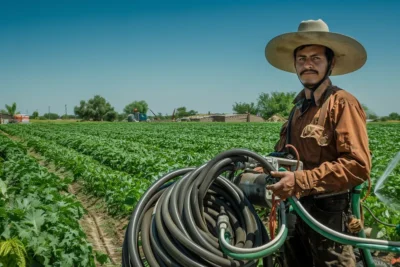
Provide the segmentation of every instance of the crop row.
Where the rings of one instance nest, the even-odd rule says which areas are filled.
[[[76,150],[76,151],[89,156],[101,163],[114,169],[128,173],[138,179],[153,180],[160,176],[161,173],[174,169],[186,166],[188,164],[194,166],[202,164],[205,160],[204,155],[199,153],[183,152],[174,151],[156,148],[150,149],[144,145],[123,140],[109,139],[103,137],[86,135],[77,132],[73,134],[42,129],[42,131],[26,127],[25,129],[17,131],[14,129],[7,129],[11,133],[26,137],[36,136],[56,143],[62,146]]]
[[[3,250],[0,260],[0,265],[5,266],[43,266],[95,266],[91,244],[86,240],[86,236],[79,224],[79,220],[84,214],[83,207],[73,196],[67,193],[68,184],[72,180],[67,178],[63,180],[49,172],[32,158],[28,156],[25,149],[5,136],[0,135],[0,234],[1,232],[0,243]]]
[[[271,152],[276,141],[277,141],[280,128],[280,124],[276,123],[266,124],[255,123],[247,124],[221,124],[217,123],[201,124],[149,124],[105,123],[99,124],[83,123],[81,124],[50,124],[44,125],[40,124],[26,125],[20,130],[36,132],[35,129],[41,132],[47,131],[59,134],[69,134],[73,136],[80,134],[105,138],[106,140],[124,141],[127,147],[137,145],[149,151],[171,151],[172,153],[191,152],[201,154],[209,158],[214,156],[220,152],[235,147],[240,147],[247,148],[258,153],[265,154]]]
[[[39,137],[21,133],[14,132],[15,129],[8,128],[8,133],[20,136],[27,142],[27,146],[32,148],[43,156],[49,161],[54,163],[57,167],[66,169],[72,173],[74,179],[80,179],[84,185],[83,188],[89,193],[97,197],[104,198],[108,210],[110,214],[128,214],[150,184],[149,180],[143,179],[137,179],[124,172],[114,170],[102,164],[90,157],[72,149],[61,146],[54,142]]]

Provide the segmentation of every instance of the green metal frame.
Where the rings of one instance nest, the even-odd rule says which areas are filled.
[[[360,199],[361,185],[359,185],[354,188],[352,195],[352,204],[351,202],[353,215],[357,217],[355,218],[361,219],[360,204]],[[375,267],[375,266],[370,250],[366,248],[362,248],[361,251],[363,255],[364,260],[367,265],[367,267]],[[362,228],[358,235],[360,237],[366,238],[365,232],[363,228]]]

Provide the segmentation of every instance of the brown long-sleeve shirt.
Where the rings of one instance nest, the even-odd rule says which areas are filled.
[[[295,171],[296,186],[295,190],[298,195],[303,196],[324,193],[344,191],[362,183],[369,177],[371,168],[371,161],[366,124],[366,114],[357,99],[349,93],[336,87],[332,87],[329,78],[315,90],[312,96],[313,102],[303,111],[303,103],[306,99],[306,89],[302,90],[294,100],[295,108],[290,129],[290,142],[298,151],[305,170]],[[282,127],[279,141],[275,147],[275,151],[282,151],[285,146],[287,137],[288,123],[286,122]],[[319,112],[324,103],[327,98],[327,108],[326,117],[322,126],[318,126]],[[329,98],[326,96],[332,93]]]

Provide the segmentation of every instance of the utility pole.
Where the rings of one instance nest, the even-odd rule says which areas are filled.
[[[48,106],[48,120],[50,120],[50,106]]]
[[[67,104],[65,104],[65,119],[67,119]]]

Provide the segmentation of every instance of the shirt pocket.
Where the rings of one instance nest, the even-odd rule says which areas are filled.
[[[286,144],[287,136],[288,121],[286,121],[282,126],[280,132],[280,138],[276,144],[274,148],[274,149],[276,152],[280,152],[284,149]]]
[[[323,148],[328,146],[332,140],[333,134],[332,132],[327,130],[322,126],[315,124],[308,124],[303,129],[300,137],[303,139],[306,150],[305,155],[310,163],[317,166],[321,164],[320,159],[321,159],[321,155]]]

